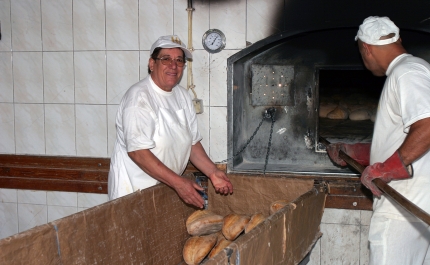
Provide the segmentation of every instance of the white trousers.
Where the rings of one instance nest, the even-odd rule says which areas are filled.
[[[430,240],[430,229],[428,225],[422,222],[412,222],[388,218],[380,214],[374,215],[371,220],[369,235],[370,257],[369,265],[430,265],[430,256],[429,252]]]

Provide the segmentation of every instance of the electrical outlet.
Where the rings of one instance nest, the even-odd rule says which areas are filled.
[[[202,114],[203,112],[203,100],[195,98],[194,100],[193,98],[193,102],[196,114]]]

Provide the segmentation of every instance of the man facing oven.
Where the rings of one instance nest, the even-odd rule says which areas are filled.
[[[376,76],[387,76],[380,98],[375,123],[372,144],[360,143],[356,144],[334,143],[327,148],[330,158],[338,165],[345,166],[346,162],[339,157],[339,150],[343,151],[351,157],[367,167],[362,173],[361,178],[362,183],[371,190],[374,195],[373,212],[369,230],[370,260],[371,265],[386,265],[430,264],[430,254],[428,254],[430,245],[430,231],[429,226],[406,211],[390,198],[383,195],[371,180],[377,178],[381,179],[423,210],[430,213],[430,139],[430,64],[424,60],[407,53],[403,46],[399,33],[399,28],[387,17],[380,17],[370,16],[360,25],[356,38],[364,66]]]

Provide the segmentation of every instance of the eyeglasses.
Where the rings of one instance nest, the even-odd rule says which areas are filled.
[[[155,58],[155,60],[160,60],[163,65],[171,65],[173,60],[174,61],[175,61],[177,66],[180,67],[184,66],[185,62],[185,59],[181,58],[176,58],[174,59],[168,56],[164,57],[158,58]]]

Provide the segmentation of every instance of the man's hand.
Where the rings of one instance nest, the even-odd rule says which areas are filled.
[[[365,166],[369,165],[370,157],[370,143],[361,143],[351,144],[339,143],[330,144],[327,148],[327,152],[330,158],[337,164],[341,166],[345,166],[348,164],[344,160],[339,157],[339,151],[342,151],[360,164]]]
[[[203,208],[204,206],[204,201],[202,197],[196,190],[204,191],[204,187],[199,186],[196,182],[186,178],[180,177],[178,177],[175,182],[174,186],[173,187],[179,196],[185,203],[193,205],[199,208]]]
[[[220,193],[225,195],[234,193],[233,192],[233,187],[230,181],[224,172],[220,170],[216,170],[208,176],[211,181],[214,188],[216,192]]]
[[[397,150],[392,156],[382,163],[376,163],[370,166],[366,167],[361,176],[361,181],[365,186],[371,190],[373,194],[379,198],[383,194],[378,188],[372,181],[373,179],[377,178],[381,179],[387,183],[394,179],[398,180],[410,178],[412,175],[412,169],[410,173],[403,163],[400,156]]]

